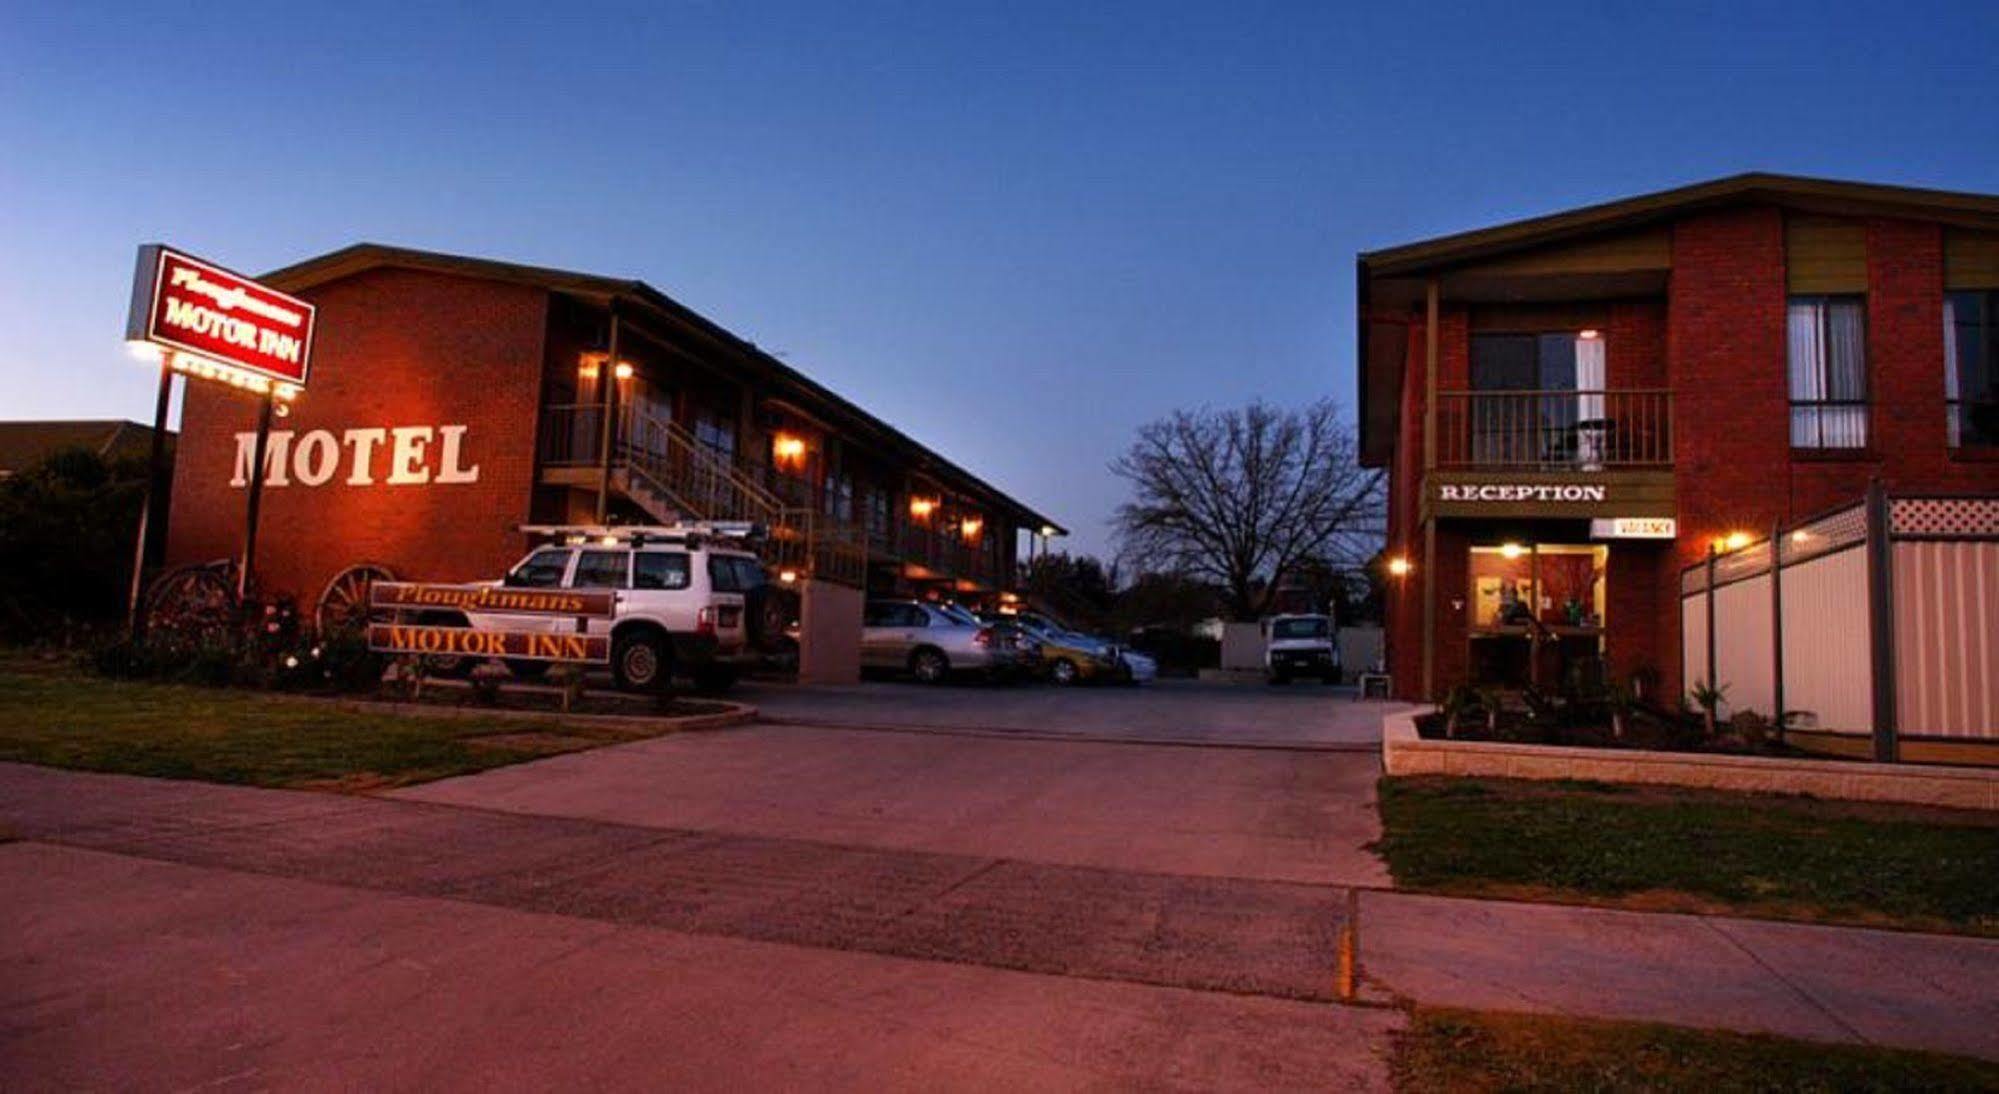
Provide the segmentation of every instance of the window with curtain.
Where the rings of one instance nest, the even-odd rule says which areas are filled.
[[[1944,301],[1945,369],[1948,443],[1953,447],[1999,445],[1999,291],[1949,292]]]
[[[1471,387],[1480,395],[1471,401],[1472,457],[1481,464],[1532,465],[1594,460],[1596,453],[1578,453],[1576,446],[1578,420],[1602,413],[1600,395],[1591,404],[1573,394],[1588,385],[1599,391],[1603,384],[1601,338],[1581,339],[1576,331],[1532,333],[1481,333],[1471,337],[1470,367]]]
[[[1868,442],[1864,298],[1857,296],[1792,296],[1787,312],[1791,444],[1795,448],[1864,448]]]

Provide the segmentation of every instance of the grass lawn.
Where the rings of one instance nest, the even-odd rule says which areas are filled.
[[[115,773],[280,787],[371,789],[421,782],[632,738],[638,734],[539,720],[493,717],[426,717],[352,710],[327,702],[233,690],[104,679],[59,663],[0,653],[0,760]]]
[[[1402,1092],[1565,1091],[1655,1091],[1659,1090],[1849,1092],[1876,1091],[1987,1091],[1999,1088],[1999,1064],[1960,1057],[1856,1045],[1831,1045],[1767,1036],[1695,1030],[1649,1024],[1443,1010],[1417,1010],[1407,1031],[1397,1036],[1392,1066],[1396,1088]]]
[[[1999,936],[1999,815],[1909,806],[1830,802],[1798,797],[1551,782],[1423,777],[1382,780],[1379,790],[1384,836],[1378,845],[1399,888],[1448,894],[1577,902],[1660,910],[1711,911]]]

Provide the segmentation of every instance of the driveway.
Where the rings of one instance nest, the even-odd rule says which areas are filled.
[[[1386,885],[1386,872],[1365,846],[1380,835],[1372,788],[1380,770],[1376,752],[1211,747],[795,725],[758,725],[714,733],[682,734],[563,756],[417,787],[391,795],[400,799],[647,827],[706,830],[886,849],[997,857],[1109,869],[1323,884]],[[985,700],[989,693],[912,689],[930,701]],[[1130,693],[1111,693],[1102,701],[1123,702]]]
[[[927,687],[905,682],[871,681],[855,686],[806,686],[746,683],[737,697],[757,705],[769,720],[815,725],[886,726],[1006,734],[1233,745],[1373,750],[1379,743],[1382,717],[1404,706],[1376,701],[1356,702],[1352,689],[1302,683],[1279,687],[1167,679],[1136,687],[956,684]]]

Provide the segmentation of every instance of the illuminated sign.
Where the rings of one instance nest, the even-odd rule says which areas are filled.
[[[377,652],[450,656],[494,657],[565,662],[608,663],[611,643],[608,635],[480,630],[466,628],[393,624],[370,624],[369,629],[369,648]]]
[[[186,374],[222,380],[263,392],[288,395],[307,384],[315,325],[314,305],[158,243],[140,247],[126,332],[127,341],[149,344],[174,353],[176,369]],[[183,353],[197,359],[182,362]]]
[[[1596,518],[1591,521],[1591,537],[1598,539],[1616,538],[1635,539],[1675,539],[1677,534],[1676,520],[1672,518],[1646,517],[1619,517],[1615,518]]]
[[[612,590],[552,589],[483,585],[464,585],[376,581],[370,585],[370,606],[380,610],[444,608],[475,612],[539,615],[610,617],[615,611],[615,594]]]
[[[336,479],[348,486],[444,484],[448,485],[478,483],[481,466],[466,463],[463,448],[466,424],[435,426],[398,426],[306,431],[276,430],[267,434],[263,485],[274,488],[297,484],[315,488]],[[258,435],[253,432],[238,432],[230,486],[243,487],[249,482]]]
[[[1444,501],[1482,501],[1601,502],[1607,499],[1606,486],[1592,484],[1492,483],[1488,484],[1439,484],[1438,499]]]
[[[521,631],[421,624],[403,621],[422,611],[443,609],[475,613],[608,619],[615,614],[617,594],[609,589],[577,590],[437,583],[376,582],[370,586],[370,606],[373,611],[396,613],[397,621],[370,623],[368,630],[369,648],[378,652],[448,656],[498,657],[559,662],[606,663],[610,657],[609,635],[554,631]]]

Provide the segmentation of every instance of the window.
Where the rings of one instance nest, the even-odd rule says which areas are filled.
[[[567,569],[571,553],[568,549],[552,548],[537,551],[519,564],[508,575],[505,582],[507,586],[547,588],[559,585]]]
[[[622,588],[626,586],[626,577],[629,565],[629,552],[621,550],[585,550],[580,553],[571,586],[581,588]]]
[[[1947,293],[1944,304],[1945,371],[1948,443],[1953,447],[1999,445],[1999,291]]]
[[[881,627],[928,627],[929,617],[923,609],[913,604],[890,601],[872,603],[867,608],[864,619],[864,626]]]
[[[1856,296],[1792,296],[1787,313],[1791,445],[1795,448],[1864,448],[1868,442],[1864,298]]]
[[[694,433],[696,441],[710,451],[727,461],[733,462],[736,449],[736,430],[734,421],[726,419],[715,413],[704,413],[694,422]]]
[[[1328,637],[1328,622],[1323,619],[1304,618],[1283,620],[1273,623],[1271,636],[1276,639],[1312,639]]]
[[[825,475],[822,501],[825,514],[837,520],[850,523],[853,518],[854,484],[851,475],[845,472],[829,472]]]
[[[765,577],[760,563],[752,558],[738,556],[710,554],[708,558],[708,568],[712,592],[746,593],[765,584]]]
[[[1472,456],[1477,463],[1527,465],[1600,462],[1599,434],[1585,427],[1603,418],[1603,342],[1593,334],[1585,339],[1580,332],[1480,334],[1471,337],[1471,387],[1483,395],[1471,402]]]
[[[678,590],[687,588],[690,583],[689,557],[686,553],[647,551],[636,554],[633,586],[638,589],[657,590]]]

